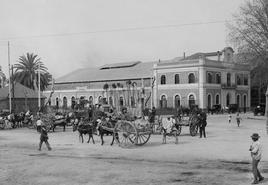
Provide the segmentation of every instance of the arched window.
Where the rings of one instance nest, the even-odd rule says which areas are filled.
[[[121,96],[119,100],[120,107],[121,106],[125,105],[124,104],[124,100],[122,96]]]
[[[210,93],[207,97],[207,107],[210,109],[212,106],[212,99]]]
[[[231,98],[229,92],[226,97],[226,106],[229,106],[230,104],[230,100]]]
[[[59,108],[59,98],[57,96],[56,101],[56,108]]]
[[[135,107],[135,99],[132,95],[131,98],[131,107]]]
[[[176,74],[175,77],[175,84],[179,84],[180,82],[179,74]]]
[[[227,75],[227,86],[231,86],[231,74],[229,72]]]
[[[161,98],[160,103],[160,107],[163,108],[167,108],[167,99],[165,95],[162,95]]]
[[[212,83],[212,75],[209,71],[207,74],[207,83]]]
[[[81,96],[79,100],[79,105],[80,103],[81,108],[84,108],[85,104],[85,96]]]
[[[218,72],[216,75],[216,82],[217,84],[221,84],[221,76]]]
[[[67,98],[65,97],[63,97],[63,108],[67,108]]]
[[[111,97],[109,97],[109,105],[113,106],[113,98]]]
[[[219,94],[217,94],[215,100],[215,102],[217,105],[220,104],[220,98]]]
[[[247,107],[247,95],[243,95],[243,106],[244,108]]]
[[[238,93],[237,97],[236,102],[239,108],[240,106],[240,95]]]
[[[76,97],[72,96],[71,101],[71,107],[73,110],[75,105],[76,101],[75,103],[75,98]]]
[[[240,75],[237,75],[236,77],[237,85],[241,85],[241,79]]]
[[[175,102],[174,101],[175,108],[179,107],[180,105],[180,96],[178,95],[176,95],[174,100]]]
[[[244,85],[248,85],[248,75],[244,75]]]
[[[89,104],[92,105],[93,105],[93,97],[91,95],[89,98]]]
[[[195,105],[195,99],[194,95],[191,94],[189,97],[189,107],[193,107],[191,106]]]
[[[98,99],[98,104],[102,104],[102,96],[99,96]]]
[[[166,79],[165,75],[162,75],[161,78],[161,84],[166,84]]]
[[[191,72],[188,76],[188,83],[195,83],[195,75],[192,73]]]

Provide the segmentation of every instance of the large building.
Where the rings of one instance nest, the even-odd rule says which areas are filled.
[[[55,105],[59,107],[72,107],[78,101],[82,99],[88,100],[90,104],[103,103],[107,103],[117,107],[122,106],[126,106],[134,108],[147,107],[172,107],[183,106],[188,107],[195,104],[204,109],[210,108],[215,104],[220,104],[225,107],[231,104],[237,104],[241,108],[250,108],[250,69],[248,65],[236,63],[233,48],[227,47],[221,51],[206,53],[197,53],[190,56],[163,61],[149,62],[131,62],[125,63],[109,64],[96,68],[89,68],[77,70],[56,80],[54,84],[54,92],[51,99],[51,105]],[[44,92],[44,95],[49,96],[50,90]]]

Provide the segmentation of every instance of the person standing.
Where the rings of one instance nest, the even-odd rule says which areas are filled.
[[[47,131],[48,132],[45,126],[43,124],[41,125],[40,134],[40,138],[39,149],[37,150],[41,151],[42,145],[44,141],[49,151],[51,150],[50,143],[49,145],[48,138],[49,140],[48,135]]]
[[[258,169],[258,165],[261,159],[262,155],[262,147],[259,141],[260,135],[259,137],[258,133],[253,133],[251,137],[253,141],[254,142],[250,145],[250,149],[249,150],[251,154],[252,160],[252,170],[254,178],[254,182],[253,180],[252,184],[258,184],[258,182],[264,180],[264,178],[260,173]]]
[[[207,116],[205,112],[203,110],[199,115],[199,122],[200,120],[199,127],[200,127],[199,130],[200,134],[200,138],[202,138],[203,135],[205,139],[206,137],[206,133],[205,128],[207,125]]]
[[[232,117],[230,113],[229,112],[228,121],[230,124],[231,122]]]
[[[237,123],[238,127],[240,126],[240,122],[242,118],[241,117],[239,113],[237,113],[236,118]]]

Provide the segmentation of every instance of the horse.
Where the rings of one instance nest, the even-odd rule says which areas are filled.
[[[63,132],[65,132],[65,130],[67,123],[65,118],[60,118],[62,119],[57,119],[53,120],[51,130],[52,128],[53,133],[55,129],[56,127],[57,126],[62,126],[63,128]]]
[[[82,143],[84,142],[83,135],[89,134],[87,135],[89,135],[89,139],[88,139],[87,143],[89,143],[91,138],[92,138],[93,144],[95,144],[94,137],[93,139],[93,134],[94,130],[93,125],[87,124],[81,125],[77,124],[73,124],[73,131],[74,133],[77,129],[79,133],[79,140],[80,138],[82,139]]]
[[[170,117],[163,119],[162,118],[162,123],[160,127],[161,127],[160,129],[163,136],[162,140],[163,142],[161,143],[166,144],[166,138],[167,136],[171,137],[175,137],[175,144],[178,144],[178,138],[179,132],[178,134],[179,126],[180,125],[178,125],[176,120],[173,118],[168,118]],[[165,124],[166,121],[166,125],[163,125],[163,120]]]
[[[115,138],[118,143],[119,140],[118,133],[114,133],[113,128],[114,130],[115,125],[117,122],[117,120],[115,119],[111,119],[111,116],[110,119],[109,117],[107,121],[105,118],[99,119],[95,121],[93,121],[94,129],[95,127],[97,131],[98,130],[100,138],[101,138],[101,145],[105,144],[104,143],[104,141],[103,136],[106,135],[112,135],[113,137],[112,142],[109,144],[112,146],[114,142]]]

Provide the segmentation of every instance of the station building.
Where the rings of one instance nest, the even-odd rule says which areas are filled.
[[[224,108],[230,104],[237,104],[241,108],[250,108],[250,66],[243,64],[236,63],[236,57],[232,48],[228,47],[220,51],[208,53],[196,53],[187,57],[178,57],[170,60],[150,62],[133,62],[110,64],[105,65],[98,68],[87,68],[77,70],[57,79],[54,84],[54,92],[52,96],[50,104],[59,107],[72,107],[78,101],[84,99],[88,100],[90,104],[105,103],[110,104],[116,107],[123,106],[134,108],[146,107],[150,108],[154,106],[158,108],[176,107],[181,106],[188,107],[192,105],[197,105],[203,109],[211,108],[214,104],[221,104]],[[50,87],[43,94],[49,98],[50,91]]]

